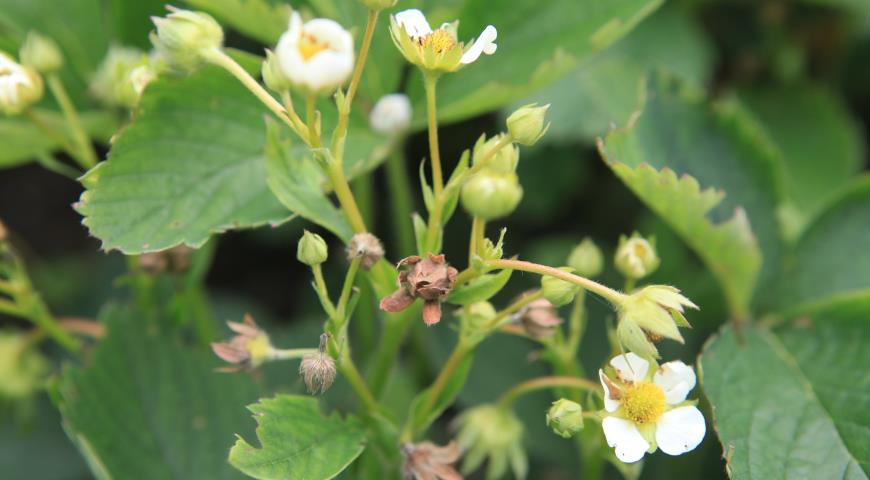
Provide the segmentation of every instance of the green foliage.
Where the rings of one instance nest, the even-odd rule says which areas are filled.
[[[448,302],[459,305],[469,305],[476,302],[487,300],[503,289],[511,277],[513,270],[505,269],[497,273],[487,273],[473,279],[466,284],[455,289],[448,298]]]
[[[778,262],[780,240],[776,225],[775,208],[777,202],[776,157],[770,146],[736,103],[718,104],[712,107],[686,89],[659,75],[649,79],[644,110],[625,129],[612,132],[600,145],[601,153],[617,174],[698,253],[722,284],[734,314],[743,316],[747,314],[759,264],[759,253],[753,245],[757,242],[764,257],[763,269],[769,278]],[[723,189],[727,196],[713,190],[700,190],[700,184]],[[732,220],[717,224],[710,221],[725,218]],[[666,166],[668,171],[656,172]]]
[[[127,254],[161,250],[182,243],[193,246],[202,246],[211,234],[234,228],[244,228],[285,221],[290,215],[268,190],[265,175],[263,116],[266,110],[232,77],[212,67],[186,78],[158,80],[147,88],[134,121],[114,140],[108,159],[87,173],[82,180],[86,188],[77,207],[92,235],[102,240],[104,249],[119,249]]]
[[[48,136],[31,122],[23,118],[0,118],[0,144],[4,145],[0,153],[0,168],[12,167],[32,161],[36,155],[50,152],[59,147],[56,141]],[[108,112],[92,111],[81,113],[81,118],[85,128],[91,137],[101,142],[107,142],[118,128],[118,121],[116,116]],[[52,128],[63,131],[67,128],[62,116],[59,113],[47,110],[37,110],[36,114],[48,125]]]
[[[432,399],[432,392],[431,388],[423,391],[414,398],[411,404],[409,416],[409,424],[413,432],[421,432],[426,430],[446,409],[452,405],[464,386],[473,362],[473,355],[467,353],[460,359],[453,374],[446,380],[446,384],[434,401]]]
[[[780,478],[867,478],[870,461],[870,447],[867,443],[866,427],[870,422],[870,378],[866,374],[866,366],[870,361],[870,352],[867,348],[867,316],[870,312],[866,308],[859,313],[835,313],[798,321],[793,325],[771,331],[758,327],[749,327],[737,332],[728,327],[707,345],[699,361],[702,385],[713,407],[715,423],[731,477],[738,480]]]
[[[516,101],[553,82],[578,66],[580,62],[596,51],[606,47],[623,36],[661,4],[661,0],[614,0],[602,3],[594,0],[554,0],[546,2],[517,2],[513,0],[468,0],[456,17],[461,19],[460,40],[467,40],[477,35],[488,23],[496,26],[499,32],[498,51],[496,55],[482,57],[471,66],[445,78],[439,83],[439,118],[446,122],[458,121]],[[425,111],[420,80],[411,83],[416,110]]]
[[[266,44],[271,48],[277,41],[280,36],[287,28],[291,10],[290,6],[284,3],[271,2],[267,0],[184,0],[193,8],[207,12],[214,16],[218,21],[235,29],[247,36]]]
[[[816,211],[842,185],[855,175],[862,165],[865,149],[855,120],[837,96],[829,90],[816,85],[808,84],[786,87],[744,89],[739,92],[739,96],[757,117],[766,131],[782,152],[785,193],[788,199],[802,215],[808,216]]]
[[[793,254],[779,281],[777,300],[777,306],[782,311],[790,313],[809,313],[841,303],[852,303],[870,298],[870,257],[866,253],[870,247],[870,231],[867,226],[870,215],[870,177],[865,175],[837,198],[813,221],[798,241]]]
[[[56,401],[62,413],[67,433],[87,460],[95,476],[102,479],[127,479],[190,478],[233,479],[241,477],[224,460],[232,434],[244,430],[245,416],[242,407],[256,397],[256,390],[248,377],[215,373],[214,369],[218,362],[210,352],[183,346],[178,338],[165,330],[166,319],[131,307],[110,306],[100,315],[109,333],[101,342],[88,368],[67,368],[57,386]]]
[[[641,23],[633,31],[552,85],[521,101],[517,105],[535,102],[552,105],[547,117],[552,124],[543,140],[547,142],[565,142],[577,139],[589,141],[606,133],[612,125],[624,126],[643,100],[645,78],[652,69],[665,69],[691,86],[697,88],[704,87],[712,67],[712,47],[707,39],[683,9],[664,6]]]
[[[309,397],[281,395],[270,399],[262,399],[257,403],[248,407],[258,422],[257,436],[262,448],[254,447],[240,437],[230,451],[229,463],[251,477],[266,480],[293,480],[318,479],[327,480],[335,477],[363,452],[365,444],[364,431],[359,421],[352,416],[344,420],[336,413],[324,417],[318,409],[317,400]]]

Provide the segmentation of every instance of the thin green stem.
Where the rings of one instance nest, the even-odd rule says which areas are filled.
[[[428,390],[427,396],[427,400],[423,407],[421,414],[418,418],[428,418],[430,413],[435,407],[440,397],[451,378],[467,355],[472,351],[472,347],[460,341],[456,345],[436,378]],[[411,432],[412,436],[416,432]],[[410,423],[412,419],[407,420]]]
[[[0,313],[21,317],[25,317],[25,312],[18,306],[14,303],[4,299],[0,299]]]
[[[370,390],[350,356],[346,349],[339,366],[341,372],[348,381],[355,392],[362,401],[365,407],[369,413],[375,413],[379,411],[380,407],[371,390]]]
[[[631,293],[634,289],[636,284],[636,280],[634,278],[628,277],[627,277],[625,281],[624,287],[624,291],[628,293]]]
[[[438,78],[438,75],[428,74],[424,76],[424,82],[426,94],[427,107],[428,136],[430,151],[430,159],[432,171],[433,190],[436,198],[442,195],[443,187],[443,178],[438,137],[437,110],[436,90]]]
[[[399,257],[405,257],[412,254],[414,250],[414,236],[411,219],[413,207],[413,199],[404,156],[401,148],[396,148],[387,159],[386,166],[387,179],[391,202],[390,206],[392,210],[393,233],[398,250]]]
[[[379,397],[385,387],[393,366],[401,344],[408,330],[415,320],[419,318],[420,310],[412,306],[400,313],[387,316],[387,321],[374,358],[368,369],[371,388]]]
[[[605,286],[592,280],[555,268],[526,261],[511,259],[491,259],[484,262],[493,267],[505,268],[552,276],[568,282],[576,284],[606,299],[615,305],[619,305],[627,295],[623,293]]]
[[[584,329],[585,303],[586,291],[582,288],[577,294],[573,303],[568,325],[569,329],[569,335],[567,345],[568,350],[572,356],[576,356],[582,337]]]
[[[379,14],[379,10],[369,10],[367,20],[366,26],[358,57],[353,71],[347,93],[344,98],[344,105],[339,107],[339,116],[336,127],[333,133],[332,148],[334,157],[340,162],[343,162],[344,149],[347,133],[349,119],[352,103],[358,88],[372,42],[374,32]]]
[[[545,296],[542,290],[538,289],[539,290],[525,294],[507,307],[496,314],[484,328],[484,331],[492,331],[499,327],[502,322],[509,316],[531,303]]]
[[[353,288],[354,280],[359,269],[361,261],[361,257],[355,257],[351,262],[346,275],[336,311],[336,322],[339,322],[339,329],[344,326],[347,312],[346,311],[351,292]]]
[[[330,317],[334,317],[336,313],[336,309],[331,300],[329,294],[323,275],[321,265],[318,264],[311,267],[315,282],[315,287],[322,306],[326,312]]]
[[[318,129],[316,123],[316,98],[314,94],[308,94],[305,98],[305,103],[306,125],[308,133],[308,143],[313,148],[319,148],[321,145],[321,141]]]
[[[460,272],[457,276],[455,280],[455,286],[461,285],[465,283],[478,275],[479,273],[469,266],[469,267]]]
[[[509,407],[516,399],[525,394],[540,390],[561,387],[587,391],[596,391],[601,387],[596,383],[586,379],[568,376],[547,376],[533,379],[523,382],[513,387],[507,391],[498,399],[497,404],[503,407]]]
[[[474,256],[479,254],[479,252],[482,247],[483,241],[485,234],[486,221],[478,217],[474,217],[472,221],[471,237],[469,244],[469,258],[468,263],[470,267],[472,265]]]
[[[77,180],[81,174],[81,172],[57,160],[51,153],[44,152],[36,154],[37,161],[40,165],[49,170],[64,176],[73,180]]]
[[[72,157],[75,158],[79,155],[76,150],[64,133],[59,131],[51,126],[33,109],[28,109],[23,112],[31,122],[48,137],[57,144]]]
[[[274,349],[270,352],[269,359],[275,361],[297,359],[303,358],[307,355],[318,354],[319,350],[314,348],[298,348],[296,349]]]
[[[327,172],[333,187],[334,192],[344,213],[355,233],[362,233],[367,231],[367,228],[357,205],[354,197],[343,171],[342,165],[336,162],[329,162]]]
[[[260,83],[233,59],[220,49],[215,49],[208,53],[205,57],[207,61],[227,71],[235,77],[265,105],[270,110],[280,119],[289,126],[307,143],[309,135],[305,126],[302,121],[294,111],[285,109]]]
[[[49,74],[46,78],[49,88],[60,106],[66,120],[67,124],[71,131],[74,144],[78,153],[76,158],[83,167],[87,169],[96,165],[97,161],[97,155],[89,136],[86,131],[77,111],[66,90],[57,74]]]

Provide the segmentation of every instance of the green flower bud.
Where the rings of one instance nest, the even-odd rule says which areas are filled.
[[[19,113],[42,98],[44,91],[42,78],[34,69],[19,64],[10,56],[0,50],[0,113],[14,115]]]
[[[38,349],[28,347],[28,340],[25,335],[6,330],[8,331],[0,331],[0,399],[9,399],[14,400],[27,398],[42,387],[49,372],[49,365]]]
[[[564,438],[569,438],[583,429],[583,417],[581,404],[562,398],[554,402],[546,415],[546,421],[548,426],[552,429],[554,433]]]
[[[601,251],[590,238],[586,237],[571,252],[568,258],[568,265],[573,268],[576,273],[585,277],[592,278],[600,275],[603,269],[604,261],[603,255]]]
[[[27,35],[19,53],[22,64],[33,68],[41,73],[51,73],[57,71],[63,66],[64,60],[58,46],[52,39],[39,34],[35,32],[29,32]]]
[[[491,220],[503,217],[512,213],[522,198],[523,190],[515,173],[499,173],[488,169],[484,169],[473,176],[466,182],[461,191],[461,201],[464,208],[472,215],[485,220]]]
[[[518,109],[507,118],[507,125],[509,133],[515,142],[528,146],[533,145],[544,135],[549,127],[549,124],[544,125],[545,116],[550,104],[538,107],[537,104],[529,104]]]
[[[658,268],[660,261],[655,249],[655,242],[652,238],[649,242],[636,232],[630,237],[621,236],[619,244],[614,257],[614,262],[618,270],[627,278],[635,280],[642,278],[652,273]]]
[[[111,46],[90,82],[89,90],[92,95],[105,105],[129,108],[135,107],[138,102],[140,95],[136,88],[137,82],[141,83],[140,87],[144,90],[145,78],[134,78],[134,72],[141,68],[148,68],[149,57],[140,50],[131,47]],[[147,73],[143,71],[136,75],[142,75]]]
[[[457,441],[465,452],[462,468],[462,472],[471,472],[481,466],[485,460],[489,459],[486,477],[491,479],[500,478],[506,474],[509,464],[513,472],[515,478],[526,478],[528,463],[522,443],[524,428],[522,423],[513,411],[507,408],[489,404],[483,404],[465,411],[456,419]]]
[[[553,305],[557,307],[565,305],[573,301],[576,295],[580,291],[580,286],[570,282],[548,275],[541,276],[541,288],[546,299],[550,301]],[[573,269],[569,267],[562,267],[561,270],[571,273]]]
[[[492,304],[486,301],[481,301],[469,305],[468,308],[461,311],[460,318],[461,322],[460,333],[461,338],[472,343],[476,343],[483,339],[483,329],[498,314]]]
[[[328,257],[328,249],[325,240],[320,236],[305,229],[303,236],[298,243],[297,250],[297,258],[300,262],[310,266],[320,265],[326,261]]]
[[[511,143],[502,147],[488,158],[485,168],[500,173],[510,173],[515,172],[519,159],[519,148],[515,145]],[[502,140],[505,134],[499,134],[485,141],[485,135],[481,135],[473,149],[473,164],[476,165]]]
[[[279,64],[277,56],[270,50],[266,49],[266,59],[263,63],[261,73],[265,85],[271,90],[277,92],[281,92],[288,91],[291,87],[290,81],[283,72]]]
[[[617,336],[620,342],[626,349],[646,358],[658,358],[658,353],[653,343],[664,338],[668,338],[683,343],[683,339],[677,327],[688,327],[689,325],[683,314],[686,307],[695,309],[699,308],[674,287],[663,285],[650,285],[625,297],[617,307],[618,315]]]
[[[397,0],[360,0],[363,5],[367,8],[371,10],[381,10],[393,7],[397,2]]]
[[[192,71],[201,65],[204,60],[204,56],[221,47],[223,42],[223,31],[220,25],[209,15],[204,13],[167,7],[170,12],[166,17],[151,17],[157,29],[150,37],[153,45],[158,52],[166,57],[171,67],[184,71]]]

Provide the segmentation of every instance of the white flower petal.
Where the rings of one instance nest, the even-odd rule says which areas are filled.
[[[649,369],[649,362],[632,352],[625,353],[627,354],[617,356],[611,359],[610,363],[616,371],[620,378],[625,382],[639,382],[645,380]]]
[[[432,30],[424,14],[419,9],[409,9],[397,13],[394,18],[398,24],[404,28],[408,35],[415,39],[425,36],[432,32]]]
[[[477,60],[482,53],[485,53],[489,55],[495,53],[497,46],[493,43],[497,37],[497,31],[495,27],[491,25],[488,25],[467,51],[462,56],[460,60],[462,64],[469,64]]]
[[[662,388],[665,393],[666,400],[669,404],[674,405],[684,401],[689,392],[696,386],[696,376],[692,367],[687,365],[681,361],[672,361],[661,365],[654,375],[654,382]]]
[[[353,39],[349,32],[343,28],[340,24],[330,19],[319,18],[308,21],[303,28],[305,33],[312,36],[317,39],[319,43],[327,45],[330,50],[342,52],[349,52],[353,53]]]
[[[391,135],[397,134],[407,129],[410,125],[412,114],[412,109],[410,101],[407,95],[399,93],[394,93],[382,97],[378,100],[370,113],[369,118],[372,129],[379,133]]]
[[[656,441],[660,450],[669,455],[679,455],[692,450],[700,444],[706,434],[706,425],[703,415],[696,406],[684,406],[665,412],[656,424]]]
[[[303,24],[300,14],[294,10],[291,15],[289,20],[287,33],[294,35],[297,39],[302,32]]]
[[[305,75],[304,79],[302,83],[306,85],[311,89],[315,91],[327,91],[336,89],[348,79],[353,69],[353,55],[346,52],[338,52],[326,50],[317,54],[306,62]]]
[[[618,459],[626,463],[632,463],[641,459],[650,447],[649,443],[644,439],[634,423],[624,419],[615,417],[605,417],[602,421],[602,426],[607,442],[610,447],[615,447],[615,453]]]
[[[611,393],[608,385],[606,381],[606,376],[603,370],[599,369],[599,379],[602,385],[604,392],[604,405],[607,412],[615,412],[619,408],[620,404],[620,400],[616,400],[611,398]]]

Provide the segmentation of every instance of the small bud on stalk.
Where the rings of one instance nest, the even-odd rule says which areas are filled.
[[[530,104],[520,108],[508,117],[507,122],[508,131],[513,140],[518,143],[529,146],[534,145],[546,132],[550,125],[544,125],[546,113],[550,105],[538,106],[535,104]]]
[[[499,143],[503,141],[505,134],[499,134],[486,141],[484,134],[480,137],[473,148],[472,159],[474,165],[478,165],[486,157],[488,157],[486,168],[499,173],[511,173],[516,171],[519,159],[519,148],[515,145],[511,143],[502,147],[492,155],[490,151],[496,148]]]
[[[320,235],[304,230],[303,236],[299,241],[297,247],[297,258],[300,262],[309,266],[315,266],[324,263],[328,257],[328,250],[326,242]]]
[[[559,317],[555,306],[548,299],[545,298],[534,301],[518,312],[518,319],[527,334],[532,337],[538,339],[544,339],[552,337],[563,320]]]
[[[407,257],[399,262],[398,268],[407,267],[400,272],[397,280],[398,290],[392,294],[380,300],[380,309],[394,313],[406,309],[418,298],[423,299],[425,303],[423,309],[423,319],[426,325],[430,326],[439,322],[441,318],[441,303],[445,300],[452,290],[458,271],[454,268],[447,265],[444,255],[434,255],[430,253],[427,259],[416,256]]]
[[[471,215],[486,220],[492,220],[506,216],[513,212],[523,197],[523,190],[515,173],[502,173],[489,169],[483,169],[470,178],[463,186],[461,192],[461,201],[463,206]]]
[[[636,232],[630,237],[622,236],[615,254],[614,261],[617,268],[626,278],[633,280],[637,280],[647,276],[652,273],[658,268],[660,261],[655,249],[655,243],[653,238],[649,242]]]
[[[590,238],[586,237],[571,252],[568,259],[568,264],[577,274],[588,278],[592,278],[596,277],[602,273],[604,265],[604,258],[601,251]]]
[[[17,115],[42,98],[44,91],[42,78],[34,69],[19,64],[9,55],[0,50],[0,113],[8,115]]]
[[[257,326],[250,314],[245,314],[243,323],[227,322],[228,327],[238,334],[226,342],[217,342],[210,344],[214,353],[223,360],[236,366],[222,368],[221,371],[232,372],[242,370],[250,370],[258,367],[269,358],[274,350],[266,333]]]
[[[399,93],[395,93],[381,97],[374,106],[369,116],[370,123],[373,130],[379,133],[393,136],[398,135],[404,132],[409,128],[412,117],[412,109],[410,101],[407,95]]]
[[[170,13],[165,17],[151,17],[157,31],[150,34],[151,41],[157,51],[167,59],[170,67],[187,72],[193,71],[205,62],[207,56],[222,46],[224,37],[222,28],[214,18],[205,13],[179,9],[171,6],[166,6]]]
[[[331,387],[336,375],[336,367],[335,362],[332,358],[326,351],[327,344],[330,334],[324,332],[320,337],[320,342],[318,352],[306,355],[303,359],[300,365],[299,372],[303,378],[307,391],[311,394],[323,393]]]
[[[580,286],[553,276],[545,275],[541,277],[541,287],[545,298],[551,302],[556,308],[567,304],[573,301],[580,289]],[[567,272],[572,273],[573,269],[569,267],[561,267],[560,270]]]
[[[583,417],[581,404],[562,398],[553,403],[546,415],[546,421],[548,426],[552,429],[554,433],[564,438],[569,438],[583,429]]]
[[[43,74],[52,73],[58,70],[63,66],[64,60],[62,55],[58,46],[52,39],[35,32],[29,32],[27,35],[19,53],[20,59],[23,64],[30,67]]]
[[[148,56],[143,52],[135,48],[115,46],[111,46],[102,62],[91,80],[89,87],[90,93],[105,105],[132,108],[138,103],[140,93],[133,82],[133,72],[140,67],[148,69]],[[145,78],[138,78],[137,82],[142,83]],[[140,77],[145,72],[139,72]],[[139,86],[144,90],[144,85]]]
[[[371,233],[358,233],[353,236],[347,247],[347,256],[348,260],[352,260],[356,258],[361,258],[360,265],[362,269],[368,270],[384,257],[384,249],[379,239]]]

